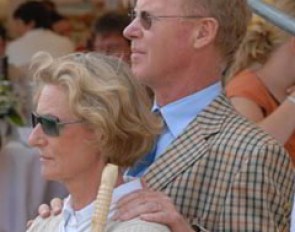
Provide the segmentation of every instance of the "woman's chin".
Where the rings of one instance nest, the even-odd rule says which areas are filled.
[[[47,170],[43,168],[41,171],[41,174],[43,178],[47,180],[58,181],[60,180],[59,175],[56,175],[58,174],[51,171]]]

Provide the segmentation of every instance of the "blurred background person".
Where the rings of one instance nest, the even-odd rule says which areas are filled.
[[[8,62],[11,66],[10,79],[14,82],[14,87],[22,106],[22,115],[29,121],[31,109],[30,83],[27,77],[28,73],[28,65],[33,55],[39,51],[45,51],[49,53],[54,57],[58,57],[74,51],[74,45],[69,38],[59,35],[50,29],[51,24],[50,21],[50,13],[43,3],[36,1],[30,1],[22,4],[17,7],[13,14],[14,20],[19,37],[7,45],[6,53],[8,57]]]
[[[50,30],[50,13],[45,6],[41,2],[35,1],[30,1],[22,4],[14,11],[13,16],[14,21],[19,38],[18,38],[7,45],[7,54],[9,59],[9,63],[17,67],[22,67],[27,65],[34,54],[39,51],[44,51],[49,52],[52,56],[57,57],[74,51],[74,44],[67,38],[59,35]]]
[[[50,26],[53,31],[60,35],[65,36],[69,38],[71,38],[72,30],[73,30],[72,25],[69,19],[60,13],[59,12],[55,3],[56,2],[54,2],[50,0],[43,0],[40,2],[42,2],[50,13]]]
[[[57,12],[57,7],[55,2],[51,0],[41,0],[41,1],[46,7],[49,11],[53,11]]]
[[[93,28],[92,37],[89,42],[90,42],[89,50],[96,52],[103,53],[107,55],[111,55],[124,60],[125,62],[130,63],[130,58],[131,52],[130,41],[123,36],[123,32],[124,28],[128,26],[130,22],[130,17],[126,13],[117,11],[108,11],[96,20]],[[153,93],[150,88],[146,87],[149,96],[153,99]]]
[[[51,15],[51,27],[54,32],[58,34],[66,37],[71,38],[72,33],[73,29],[70,20],[66,17],[62,15],[57,12],[52,12]]]
[[[6,34],[6,30],[3,25],[0,24],[0,57],[1,57],[5,56],[6,42],[7,39]]]
[[[8,79],[8,65],[7,58],[5,54],[7,40],[7,36],[5,27],[0,24],[0,80],[3,80]]]
[[[126,14],[114,11],[110,11],[98,18],[94,25],[93,39],[92,46],[93,51],[115,56],[122,59],[127,62],[129,62],[130,52],[130,42],[123,35],[123,31],[126,26],[130,23],[130,19]]]
[[[230,70],[228,83],[226,85],[226,93],[234,106],[242,115],[255,122],[261,127],[283,144],[284,144],[295,165],[295,89],[293,88],[295,85],[295,36],[288,33],[257,16],[254,16],[245,38],[234,58],[234,62]],[[272,3],[275,7],[291,16],[295,16],[295,0],[279,0]]]

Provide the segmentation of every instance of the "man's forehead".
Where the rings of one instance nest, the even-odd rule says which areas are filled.
[[[172,9],[176,7],[178,8],[182,3],[185,0],[137,0],[134,10],[160,10],[162,11],[166,9]]]

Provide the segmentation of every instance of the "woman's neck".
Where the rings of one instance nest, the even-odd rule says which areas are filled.
[[[274,51],[270,56],[267,62],[257,70],[257,74],[261,80],[266,86],[267,88],[276,99],[276,100],[280,102],[284,101],[287,96],[287,89],[295,84],[294,65],[294,56],[293,52],[290,52],[292,43],[286,42]]]
[[[256,72],[260,80],[264,83],[267,88],[276,99],[279,103],[280,102],[284,101],[287,96],[287,94],[286,90],[291,86],[295,84],[293,79],[295,78],[291,77],[290,76],[287,70],[283,70],[270,65],[265,65],[258,70]]]
[[[97,162],[83,172],[81,172],[73,177],[74,178],[64,180],[64,183],[68,190],[71,196],[71,205],[74,210],[79,210],[83,208],[95,200],[97,194],[98,188],[100,184],[102,172],[104,165],[102,162]]]
[[[75,179],[75,182],[70,183],[72,184],[67,184],[67,187],[69,191],[71,196],[71,200],[72,208],[75,210],[80,210],[82,209],[91,203],[96,199],[98,191],[101,181],[102,171],[104,167],[105,166],[102,166],[97,168],[95,172],[92,172],[92,174],[88,173],[87,177],[84,175],[79,175],[79,180]],[[120,171],[117,181],[115,188],[116,187],[124,183],[123,178],[123,176]]]

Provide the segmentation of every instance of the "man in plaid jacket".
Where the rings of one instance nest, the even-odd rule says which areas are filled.
[[[245,119],[238,115],[222,92],[219,81],[224,70],[245,33],[249,17],[246,0],[138,0],[133,13],[134,19],[125,30],[124,35],[131,40],[132,53],[131,58],[132,69],[137,79],[151,88],[155,94],[154,110],[161,113],[165,126],[164,131],[157,141],[152,164],[127,173],[137,177],[143,177],[148,187],[125,197],[120,201],[115,219],[128,220],[135,217],[168,225],[173,232],[202,231],[289,231],[290,217],[295,178],[294,171],[287,153],[276,141]]]

